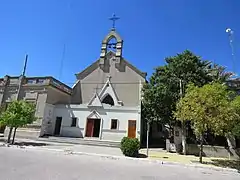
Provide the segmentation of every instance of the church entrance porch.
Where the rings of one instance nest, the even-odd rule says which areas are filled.
[[[100,131],[101,119],[96,119],[88,118],[87,121],[86,130],[85,137],[99,137],[100,135]]]

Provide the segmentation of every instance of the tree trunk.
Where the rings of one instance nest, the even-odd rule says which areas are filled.
[[[182,152],[185,156],[187,154],[186,149],[186,127],[184,122],[182,122],[182,146],[183,150],[182,148]]]
[[[202,163],[203,161],[202,162],[203,152],[203,133],[200,138],[200,147],[199,158],[199,162]]]
[[[235,137],[231,134],[230,133],[226,135],[227,143],[229,148],[233,149],[236,148],[236,141]]]
[[[147,143],[146,141],[147,145],[146,143],[147,150],[146,154],[148,158],[149,150],[149,136],[150,124],[151,123],[147,122]]]
[[[10,143],[12,133],[13,127],[10,127],[8,136],[7,143]]]
[[[226,134],[225,138],[226,136],[226,138],[229,150],[228,155],[229,153],[229,160],[231,160],[231,156],[239,157],[237,156],[239,155],[237,155],[235,150],[236,146],[236,140],[234,136],[230,133]]]
[[[15,138],[17,127],[15,127],[14,130],[13,139],[12,140],[12,144],[14,144]]]

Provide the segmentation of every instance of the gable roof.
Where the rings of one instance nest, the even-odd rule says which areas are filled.
[[[79,79],[83,79],[90,74],[96,69],[99,67],[99,63],[100,59],[97,60],[85,69],[82,71],[76,74],[75,74],[78,80]],[[124,60],[123,56],[121,60],[129,67],[134,71],[145,79],[147,75],[147,73],[145,72],[140,71],[140,70],[130,63],[125,59]],[[115,55],[115,53],[111,51],[109,51],[106,56],[110,56]]]
[[[93,110],[87,117],[87,118],[100,119],[101,119],[101,115],[99,114],[97,110]]]

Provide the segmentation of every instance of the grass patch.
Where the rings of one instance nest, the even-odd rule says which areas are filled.
[[[192,164],[199,163],[199,157],[191,155],[182,155],[175,153],[171,153],[163,151],[159,151],[149,150],[149,158],[154,159],[171,162],[174,162],[186,164]],[[240,160],[229,160],[225,158],[204,157],[203,157],[203,165],[214,166],[225,168],[230,168],[237,169],[240,173]],[[146,151],[147,150],[143,149],[139,151],[142,153],[146,153]]]

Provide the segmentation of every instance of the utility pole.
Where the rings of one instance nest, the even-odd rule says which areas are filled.
[[[186,155],[186,129],[185,124],[186,123],[182,122],[182,144],[183,150],[182,150],[184,155]],[[179,81],[179,85],[180,89],[179,93],[180,91],[180,100],[183,96],[183,89],[182,80],[180,77]]]
[[[148,158],[149,152],[149,135],[150,127],[150,123],[148,119],[147,124],[147,140],[146,145],[147,151],[146,154]]]
[[[233,38],[234,34],[234,31],[232,29],[228,28],[226,30],[227,35],[228,33],[229,41],[231,49],[232,60],[233,72],[236,73],[235,71],[238,71],[235,69],[235,65],[237,67],[235,64],[236,58],[235,57],[234,42],[233,44],[234,36]]]
[[[28,58],[28,55],[26,55],[25,58],[23,70],[22,75],[21,73],[20,78],[17,92],[16,99],[17,101],[19,98],[19,97],[22,85],[24,77],[25,77],[26,70]]]
[[[27,66],[28,56],[27,54],[25,57],[24,65],[23,70],[23,71],[19,78],[19,83],[16,96],[16,100],[19,100],[19,98],[21,90],[22,85],[25,75]],[[9,137],[8,138],[8,142],[10,142],[11,132],[12,134],[13,127],[10,127]],[[14,131],[12,142],[13,144],[15,137],[17,128],[15,126]]]

